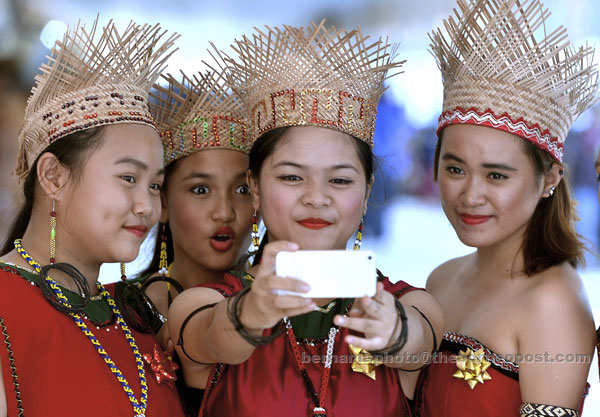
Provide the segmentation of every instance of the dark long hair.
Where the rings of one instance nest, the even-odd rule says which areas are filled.
[[[575,268],[584,264],[584,252],[585,248],[580,235],[575,232],[575,223],[578,219],[567,177],[564,175],[552,196],[540,199],[527,226],[523,243],[524,272],[529,276],[542,272],[551,267],[567,262]],[[547,174],[556,162],[551,155],[528,140],[522,139],[521,143],[524,151],[529,158],[533,165],[536,175],[541,176]],[[439,163],[443,134],[438,140],[434,155],[434,178],[437,182],[439,167]],[[563,171],[567,170],[563,167]]]
[[[71,178],[74,182],[79,180],[85,163],[91,152],[99,147],[102,142],[103,126],[89,129],[72,133],[50,144],[40,155],[46,152],[49,152],[55,155],[61,164],[69,169]],[[14,240],[23,237],[31,218],[33,206],[35,201],[35,192],[38,185],[37,174],[37,165],[39,156],[32,165],[23,185],[24,204],[17,216],[9,232],[0,252],[2,255],[8,253],[14,248],[13,245]]]
[[[156,274],[159,268],[160,258],[161,235],[162,233],[166,237],[167,255],[167,259],[172,260],[174,256],[173,241],[172,236],[168,222],[164,224],[161,222],[158,226],[156,240],[151,261],[145,269],[139,273],[138,277],[145,277],[153,275],[151,274]],[[165,173],[161,198],[165,198],[170,175],[175,169],[178,163],[182,159],[178,159],[169,164],[165,169]]]

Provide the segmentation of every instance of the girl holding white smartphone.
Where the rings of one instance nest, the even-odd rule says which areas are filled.
[[[244,100],[250,121],[249,127],[253,139],[248,176],[254,208],[262,216],[270,243],[265,246],[260,263],[246,274],[226,275],[222,284],[185,290],[171,305],[168,323],[179,353],[211,369],[200,415],[287,416],[325,415],[386,416],[409,415],[406,395],[412,396],[415,369],[422,367],[436,347],[444,324],[440,308],[431,296],[401,281],[394,284],[381,275],[375,296],[358,299],[310,299],[282,293],[286,291],[306,293],[305,282],[275,275],[275,257],[279,251],[312,250],[342,250],[362,222],[373,180],[372,141],[376,111],[387,70],[400,67],[389,56],[389,45],[382,41],[368,41],[360,30],[346,31],[325,27],[323,22],[308,29],[285,26],[263,31],[235,43],[240,62],[230,61],[233,88]]]

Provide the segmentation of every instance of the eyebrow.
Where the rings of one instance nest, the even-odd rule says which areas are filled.
[[[272,166],[275,168],[283,166],[289,166],[294,167],[300,169],[304,169],[307,167],[305,166],[294,162],[288,161],[282,161]],[[359,172],[357,168],[354,165],[350,164],[338,164],[332,166],[328,168],[329,170],[350,169],[355,170],[353,171]]]
[[[148,165],[145,163],[134,158],[129,157],[125,157],[120,159],[115,162],[115,165],[122,164],[130,164],[135,166],[143,170],[148,170]],[[160,168],[162,169],[158,170],[156,175],[164,175],[165,171],[165,168]]]
[[[183,182],[184,181],[191,179],[213,179],[214,177],[213,175],[199,172],[193,172],[183,178]]]
[[[188,175],[181,180],[184,181],[194,179],[212,180],[216,177],[213,175],[208,173],[198,172],[193,172]],[[246,178],[246,171],[242,171],[234,177],[238,179]]]
[[[517,171],[517,169],[507,164],[501,163],[484,163],[480,165],[487,169],[495,169],[507,171]],[[453,154],[449,153],[446,153],[440,158],[445,161],[452,160],[456,161],[456,162],[465,164],[464,160]]]

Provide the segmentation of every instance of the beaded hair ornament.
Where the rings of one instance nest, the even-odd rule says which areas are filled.
[[[56,140],[76,131],[117,123],[137,123],[155,126],[148,109],[148,91],[165,66],[165,62],[174,51],[168,52],[179,35],[174,34],[159,44],[166,32],[157,25],[151,26],[146,24],[141,26],[131,22],[121,34],[111,20],[96,40],[97,18],[89,31],[79,23],[74,30],[67,31],[62,41],[57,41],[49,54],[47,63],[42,65],[26,107],[25,120],[19,134],[19,153],[17,159],[16,174],[23,178],[27,175],[31,166],[44,149]]]
[[[242,99],[247,109],[251,125],[250,131],[252,141],[265,133],[278,127],[310,125],[335,129],[356,137],[373,146],[373,136],[379,99],[385,90],[384,81],[400,72],[387,75],[387,70],[400,68],[404,62],[394,62],[396,46],[383,39],[373,40],[363,34],[360,28],[351,31],[339,30],[332,26],[327,28],[324,20],[318,25],[313,23],[310,28],[287,26],[272,28],[266,26],[264,32],[255,27],[255,34],[235,41],[232,47],[239,56],[236,60],[224,58],[231,70],[230,82],[233,89]]]
[[[440,29],[430,33],[431,49],[441,71],[444,88],[443,111],[439,119],[437,132],[439,136],[443,128],[452,124],[475,124],[506,131],[528,140],[547,151],[558,161],[562,162],[564,141],[571,126],[577,117],[597,101],[598,71],[593,63],[594,48],[588,47],[573,48],[567,39],[567,29],[561,26],[547,33],[545,25],[550,13],[539,0],[458,0],[454,15],[444,21],[445,36]]]
[[[155,118],[163,145],[166,165],[202,149],[230,149],[248,153],[250,144],[248,126],[245,111],[240,99],[227,86],[224,72],[212,70],[189,77],[183,73],[181,82],[170,74],[162,77],[168,84],[167,88],[156,83],[150,94],[151,100],[150,109]]]

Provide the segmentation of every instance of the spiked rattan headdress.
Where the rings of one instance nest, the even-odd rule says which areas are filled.
[[[230,149],[248,153],[250,148],[249,134],[245,111],[240,99],[227,86],[224,72],[209,71],[204,74],[199,73],[191,78],[182,73],[182,82],[177,81],[171,74],[163,77],[168,83],[168,88],[155,83],[155,91],[152,91],[151,111],[154,115],[163,143],[166,164],[200,150],[207,149]]]
[[[234,42],[233,48],[238,54],[238,60],[225,59],[231,67],[232,88],[242,99],[249,114],[252,141],[266,132],[284,126],[312,125],[334,129],[350,134],[372,145],[378,102],[385,89],[383,81],[399,72],[386,76],[388,70],[400,67],[404,62],[394,62],[395,47],[380,38],[372,42],[359,28],[351,31],[339,30],[334,27],[326,28],[324,19],[319,25],[312,24],[309,29],[285,26],[273,28],[267,27],[265,32],[255,28],[256,32],[250,39],[246,36]]]
[[[48,57],[48,63],[42,65],[27,103],[25,121],[19,134],[20,151],[17,160],[16,174],[25,177],[33,163],[46,147],[54,141],[70,133],[99,126],[118,123],[139,123],[155,126],[148,110],[148,91],[164,67],[165,62],[172,52],[168,53],[178,35],[172,35],[159,46],[159,40],[167,33],[158,26],[136,25],[132,21],[123,33],[119,33],[112,21],[103,29],[100,38],[95,41],[97,19],[89,32],[79,23],[75,29],[66,33],[63,40],[56,42]]]
[[[562,161],[564,141],[571,126],[577,117],[597,101],[598,71],[592,63],[594,51],[591,47],[575,49],[569,45],[566,29],[561,26],[547,34],[545,30],[545,23],[550,13],[539,0],[458,0],[458,10],[454,10],[456,20],[451,16],[443,22],[448,36],[446,38],[439,29],[430,34],[432,52],[442,73],[444,88],[444,103],[438,126],[438,136],[446,125],[463,123],[482,125],[506,131],[531,141],[541,148],[551,153],[556,160]]]

